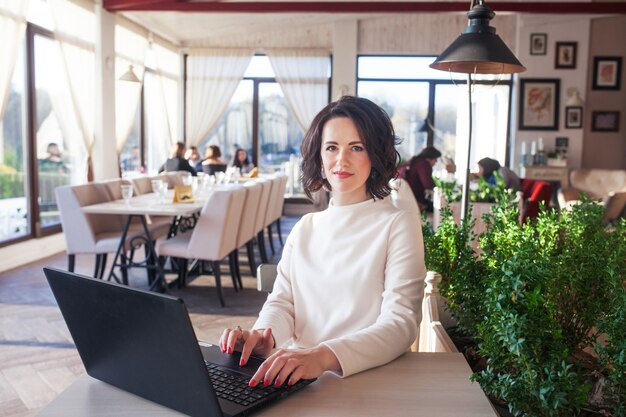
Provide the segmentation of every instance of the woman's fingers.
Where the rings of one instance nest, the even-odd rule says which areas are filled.
[[[266,386],[271,384],[280,385],[286,382],[291,385],[303,378],[309,379],[318,377],[325,371],[329,369],[339,369],[335,364],[336,359],[333,353],[323,346],[308,349],[296,350],[279,350],[265,360],[250,381],[250,386],[253,387],[261,383]],[[328,360],[329,351],[334,360]]]

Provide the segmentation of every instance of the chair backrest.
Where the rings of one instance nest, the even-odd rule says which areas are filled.
[[[392,191],[390,196],[392,204],[399,209],[416,213],[419,217],[421,215],[420,210],[412,190],[408,182],[402,178],[397,178],[391,181],[390,184]]]
[[[173,189],[176,185],[184,185],[183,182],[183,176],[191,175],[186,171],[176,171],[174,172],[168,172],[164,173],[164,178],[163,179],[168,183],[168,187],[169,189]]]
[[[553,194],[553,186],[550,182],[530,179],[521,179],[522,194],[525,201],[525,206],[522,211],[521,220],[522,224],[526,222],[529,219],[534,219],[539,215],[540,207],[540,203],[543,202],[545,208],[548,208]]]
[[[122,199],[121,185],[126,184],[131,184],[130,181],[118,178],[114,178],[116,179],[112,179],[100,182],[99,184],[102,184],[106,186],[113,200],[117,200]]]
[[[446,312],[440,313],[442,310],[442,298],[438,291],[437,285],[442,280],[440,275],[429,271],[426,278],[426,285],[422,307],[422,319],[420,323],[417,343],[414,345],[413,349],[422,352],[457,352],[457,349],[445,330],[442,322],[451,322],[449,316]]]
[[[275,200],[273,208],[273,212],[271,218],[271,222],[278,220],[282,215],[284,205],[285,197],[284,199],[288,178],[286,175],[278,175],[279,180],[278,185],[278,189],[275,195]]]
[[[236,243],[238,231],[246,195],[246,190],[241,186],[234,186],[226,188],[218,189],[211,192],[202,210],[191,236],[187,252],[189,257],[208,260],[220,260],[233,250],[237,248]]]
[[[270,195],[267,206],[264,222],[264,227],[269,225],[275,220],[273,217],[275,213],[276,206],[278,203],[278,199],[280,195],[281,182],[281,178],[277,175],[273,175],[270,179],[272,186]]]
[[[626,191],[626,170],[614,169],[616,170],[606,169],[575,169],[570,172],[570,185],[584,192],[594,198],[605,198],[610,191],[617,192]]]
[[[261,183],[254,181],[249,181],[244,184],[244,189],[246,189],[246,196],[238,232],[236,246],[240,247],[253,238],[256,232],[255,228],[258,208],[262,193],[263,187]]]
[[[257,213],[257,217],[255,223],[255,233],[259,232],[266,226],[265,222],[267,210],[273,184],[271,180],[267,179],[263,179],[258,181],[262,184],[262,191],[261,198],[259,202]]]
[[[100,214],[86,214],[81,211],[81,207],[113,200],[108,187],[105,183],[90,183],[81,185],[56,187],[55,192],[60,213],[68,254],[85,253],[95,253],[96,235],[100,233],[111,232],[118,232],[123,229],[122,217]]]
[[[144,177],[138,177],[133,179],[134,189],[135,194],[140,195],[147,194],[152,192],[151,177],[142,176]]]

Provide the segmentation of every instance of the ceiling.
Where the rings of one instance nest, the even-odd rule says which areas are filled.
[[[470,6],[470,2],[448,1],[377,1],[373,0],[353,1],[295,1],[279,0],[275,1],[205,0],[102,0],[104,8],[112,12],[118,12],[177,45],[182,46],[202,44],[202,40],[261,33],[281,29],[312,27],[332,23],[356,16],[361,19],[410,13],[466,13]],[[626,1],[601,2],[577,1],[513,1],[491,0],[487,3],[498,13],[507,12],[556,13],[560,14],[577,13],[611,13],[626,14]]]

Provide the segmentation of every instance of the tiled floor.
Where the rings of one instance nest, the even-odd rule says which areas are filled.
[[[66,254],[60,253],[55,255],[0,274],[0,417],[34,416],[85,371],[42,272],[44,265],[66,269]],[[227,307],[220,307],[215,290],[213,275],[204,275],[194,280],[184,290],[172,289],[169,294],[181,297],[187,305],[198,339],[215,343],[225,327],[234,325],[251,326],[267,295],[256,291],[256,279],[250,276],[244,249],[241,253],[241,267],[245,290],[236,294],[233,290],[227,262],[222,263],[222,279]],[[78,256],[76,272],[91,275],[94,265],[94,256]],[[147,280],[144,271],[132,271],[131,286],[147,289]],[[282,220],[282,234],[285,239],[297,218],[285,216]],[[275,233],[274,242],[277,252],[273,259],[279,260],[281,246]]]

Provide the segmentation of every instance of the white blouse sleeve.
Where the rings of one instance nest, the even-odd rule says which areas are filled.
[[[281,259],[277,266],[277,275],[272,291],[269,295],[260,312],[259,317],[253,327],[255,329],[260,329],[271,328],[277,348],[291,340],[294,333],[294,319],[295,315],[294,310],[294,300],[290,272],[294,241],[301,228],[301,220],[294,227],[286,240]]]
[[[380,313],[375,323],[357,332],[324,342],[335,354],[341,366],[343,377],[368,369],[388,363],[407,351],[417,336],[419,322],[421,321],[421,307],[424,291],[425,268],[423,239],[419,217],[409,212],[402,211],[396,216],[389,231],[387,253],[380,256],[386,256],[384,288]]]

